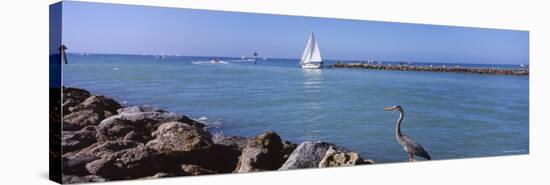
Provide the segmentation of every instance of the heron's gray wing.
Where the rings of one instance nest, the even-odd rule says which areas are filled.
[[[431,158],[430,156],[419,143],[417,143],[409,137],[405,135],[404,134],[402,138],[405,145],[406,148],[407,146],[407,151],[412,153],[415,155],[431,160]]]

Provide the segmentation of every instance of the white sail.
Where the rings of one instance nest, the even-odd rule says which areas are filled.
[[[300,63],[301,65],[305,63],[309,63],[310,59],[311,51],[312,35],[310,35],[310,36],[307,42],[306,41],[306,46],[304,50],[303,55],[302,55]]]
[[[301,65],[309,63],[315,63],[322,62],[322,60],[318,44],[313,33],[314,32],[312,32],[306,44],[300,63]]]

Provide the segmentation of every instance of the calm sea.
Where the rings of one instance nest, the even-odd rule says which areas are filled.
[[[308,71],[299,68],[297,60],[277,59],[259,60],[257,65],[239,58],[222,58],[220,64],[211,63],[212,57],[171,57],[160,59],[153,56],[113,55],[83,55],[69,54],[69,65],[64,65],[63,85],[88,89],[93,93],[109,96],[128,106],[146,104],[154,105],[170,111],[178,112],[207,123],[210,131],[216,134],[254,136],[268,130],[274,130],[284,139],[297,143],[308,140],[321,140],[341,145],[358,152],[364,157],[380,162],[406,161],[407,156],[395,138],[395,123],[399,113],[383,111],[384,106],[402,105],[405,113],[402,131],[424,146],[434,159],[445,159],[529,153],[529,77],[451,73],[341,69],[328,69]],[[516,66],[499,66],[509,68]]]

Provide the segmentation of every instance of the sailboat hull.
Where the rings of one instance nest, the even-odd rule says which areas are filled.
[[[323,65],[321,64],[323,63],[305,63],[307,64],[302,64],[302,68],[307,69],[321,69]]]

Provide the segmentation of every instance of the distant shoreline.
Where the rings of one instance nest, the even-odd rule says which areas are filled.
[[[513,64],[497,63],[493,64],[485,63],[451,62],[444,62],[422,61],[406,61],[384,60],[374,60],[379,61],[385,64],[398,64],[401,62],[407,63],[422,64],[428,65],[429,64],[445,64],[450,66],[457,65],[477,65],[498,66],[519,66],[522,64]],[[81,56],[83,55],[87,56],[92,55],[103,55],[126,56],[136,56],[153,57],[161,54],[157,54],[149,53],[144,55],[142,54],[129,54],[107,53],[98,53],[76,52],[67,52],[68,55],[77,55]],[[222,59],[227,58],[241,58],[241,56],[204,56],[184,55],[180,55],[166,54],[163,56],[172,57],[187,57],[210,58],[218,58]],[[365,60],[355,59],[326,59],[325,57],[324,61],[340,62],[349,63],[343,61],[356,61],[360,62]],[[273,57],[265,56],[269,59],[284,60],[292,60],[299,61],[301,58],[291,58],[277,57]],[[253,56],[244,56],[249,58]],[[529,63],[524,65],[529,66]]]
[[[416,66],[399,64],[397,65],[386,65],[360,62],[356,63],[350,63],[338,62],[335,64],[328,67],[331,68],[356,68],[363,69],[386,70],[411,71],[443,72],[467,73],[478,74],[503,75],[524,76],[529,76],[529,69],[527,68],[511,69],[479,67],[462,67],[457,65],[453,66],[448,66],[444,65],[438,66]]]

